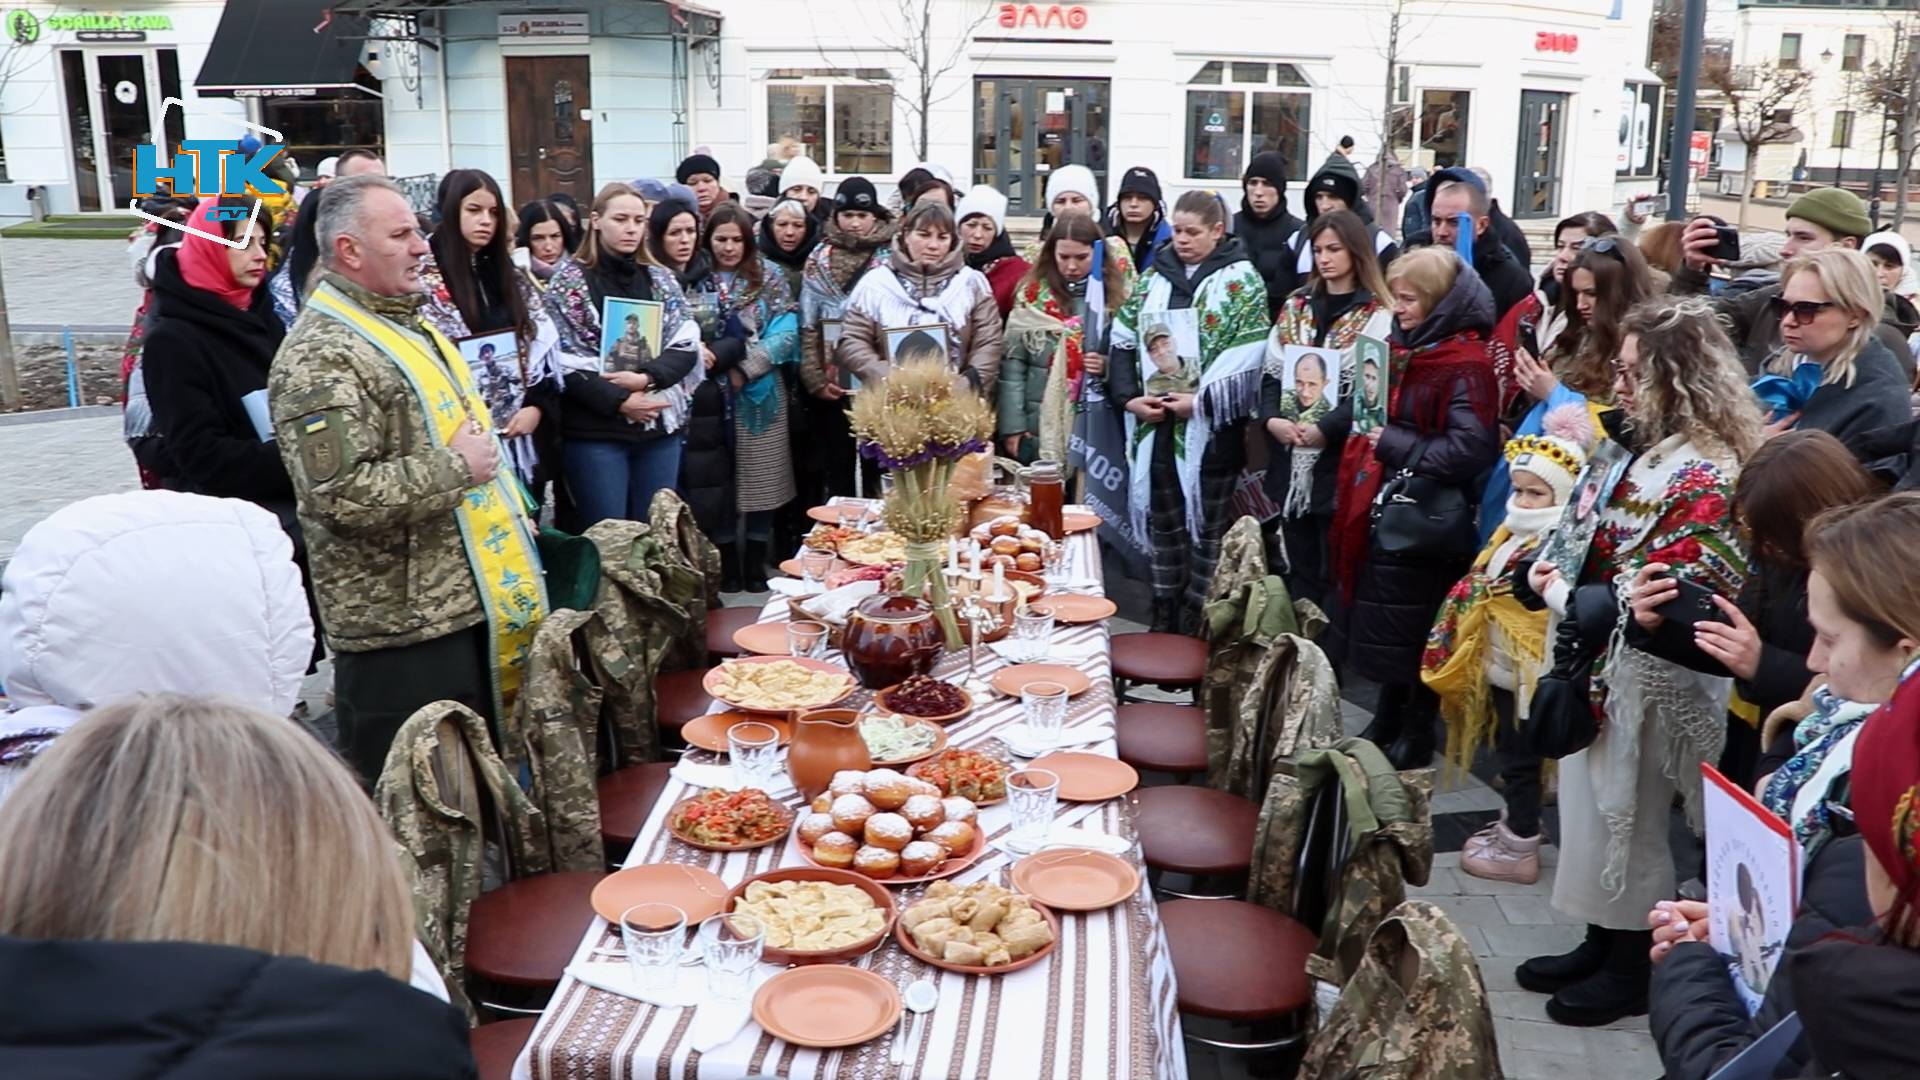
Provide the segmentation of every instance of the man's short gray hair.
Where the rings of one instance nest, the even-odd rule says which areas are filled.
[[[1474,184],[1463,181],[1449,181],[1441,185],[1435,192],[1435,199],[1456,190],[1464,191],[1468,197],[1470,213],[1476,218],[1487,216],[1489,211],[1489,196],[1484,189]]]
[[[316,221],[316,238],[322,263],[331,265],[336,257],[336,241],[341,235],[365,239],[364,225],[365,207],[368,196],[375,190],[389,191],[404,198],[404,192],[395,182],[384,176],[372,174],[361,174],[334,180],[321,191]]]

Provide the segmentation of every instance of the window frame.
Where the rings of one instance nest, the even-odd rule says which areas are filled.
[[[1472,87],[1443,83],[1431,86],[1416,79],[1412,80],[1408,102],[1396,103],[1395,109],[1407,109],[1405,125],[1394,125],[1404,129],[1404,134],[1394,134],[1393,148],[1403,164],[1410,168],[1418,164],[1422,167],[1435,168],[1442,166],[1420,160],[1428,95],[1466,95],[1466,120],[1459,134],[1459,157],[1463,162],[1471,156],[1468,151],[1469,139],[1474,130],[1474,113],[1477,90]]]
[[[1189,183],[1239,184],[1240,176],[1255,152],[1253,121],[1257,94],[1299,98],[1306,119],[1299,132],[1300,146],[1297,159],[1289,162],[1289,182],[1303,182],[1310,178],[1315,167],[1312,157],[1311,138],[1320,87],[1307,73],[1302,62],[1288,59],[1235,57],[1215,54],[1176,55],[1176,63],[1192,71],[1176,83],[1181,95],[1176,117],[1180,180]],[[1239,168],[1233,176],[1195,176],[1191,170],[1195,146],[1190,99],[1193,93],[1229,95],[1228,110],[1233,110],[1231,95],[1239,97]],[[1233,77],[1235,67],[1256,64],[1266,68],[1266,83],[1236,81]],[[1198,76],[1214,63],[1220,66],[1218,82],[1197,82]],[[1279,67],[1290,67],[1305,85],[1280,81]]]
[[[1777,66],[1783,69],[1799,69],[1803,54],[1804,46],[1803,35],[1798,32],[1786,32],[1781,34],[1777,50]],[[1792,41],[1792,56],[1788,55],[1788,41]]]
[[[1830,148],[1843,149],[1851,149],[1857,120],[1856,111],[1851,109],[1835,110],[1831,127]]]
[[[845,88],[886,93],[888,99],[885,147],[871,152],[885,156],[887,164],[881,173],[890,172],[896,151],[897,129],[896,100],[897,90],[893,83],[858,74],[837,74],[821,69],[774,68],[761,81],[762,92],[759,96],[760,129],[766,137],[763,141],[770,145],[778,137],[772,130],[771,92],[777,88],[819,87],[824,91],[822,142],[816,162],[825,176],[835,178],[864,174],[876,171],[869,169],[841,170],[838,158],[836,104],[839,90]],[[781,73],[801,69],[805,74],[792,76]],[[833,71],[851,71],[856,69],[833,69]]]
[[[1841,68],[1842,72],[1857,73],[1863,71],[1866,48],[1866,35],[1850,33],[1844,35],[1841,56]]]

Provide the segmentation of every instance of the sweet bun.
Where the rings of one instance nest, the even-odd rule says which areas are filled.
[[[995,538],[990,545],[991,554],[1013,556],[1018,555],[1021,550],[1020,542],[1016,537],[1003,535]]]
[[[867,773],[864,784],[864,795],[875,808],[888,811],[899,809],[913,793],[906,782],[907,776],[892,769],[880,769]]]
[[[948,857],[949,853],[945,847],[935,842],[922,840],[911,843],[901,850],[899,857],[899,869],[904,876],[920,876],[935,871]]]
[[[862,795],[849,793],[841,795],[833,801],[830,811],[836,828],[840,831],[853,835],[861,834],[867,820],[876,812],[876,807]]]
[[[884,847],[868,846],[859,848],[852,858],[853,870],[876,879],[885,879],[893,876],[900,870],[901,860],[899,853]]]
[[[995,538],[1008,537],[1017,537],[1020,526],[1018,519],[1010,516],[995,519],[989,523],[988,530],[991,536]]]
[[[914,829],[907,819],[899,814],[890,812],[875,813],[867,819],[864,826],[864,836],[866,844],[898,852],[914,839]]]
[[[1023,552],[1016,557],[1015,566],[1019,571],[1033,573],[1042,571],[1044,567],[1044,562],[1040,554],[1035,553]]]
[[[925,839],[940,844],[949,854],[959,855],[972,848],[976,835],[976,829],[972,822],[961,820],[949,820],[927,832]]]
[[[834,819],[829,813],[814,812],[808,814],[802,819],[798,829],[798,835],[802,843],[816,845],[823,836],[836,831]]]
[[[828,832],[812,845],[812,858],[821,865],[836,868],[844,869],[852,867],[859,844],[853,837],[843,832]]]
[[[809,809],[814,812],[829,813],[835,796],[831,791],[822,793],[814,798],[809,805]]]
[[[970,799],[959,796],[950,796],[942,799],[946,821],[961,821],[971,823],[976,822],[979,811],[977,805]]]
[[[1017,569],[1017,561],[1014,555],[997,553],[988,557],[982,564],[990,568],[996,565],[1000,565],[1010,569]]]
[[[938,786],[917,777],[908,776],[908,782],[911,793],[916,795],[921,794],[931,795],[937,798],[943,796],[943,792]]]
[[[924,794],[916,794],[909,798],[900,810],[900,814],[917,830],[931,829],[945,821],[946,815],[942,801],[936,796]]]
[[[863,792],[866,774],[859,770],[839,770],[833,776],[827,789],[832,795],[859,794]]]

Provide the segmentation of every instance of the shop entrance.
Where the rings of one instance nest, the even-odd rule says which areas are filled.
[[[184,135],[184,114],[177,108],[165,117],[164,137],[155,138],[161,127],[161,104],[165,98],[181,96],[176,49],[163,49],[124,53],[69,49],[60,51],[77,203],[81,211],[126,208],[134,198],[132,164],[136,145],[158,143],[160,161],[167,162]]]
[[[510,56],[505,59],[512,189],[511,198],[516,204],[562,192],[569,194],[584,208],[594,197],[590,122],[582,118],[590,112],[590,58],[582,56]]]
[[[1048,173],[1066,164],[1085,164],[1095,173],[1103,198],[1107,195],[1108,133],[1110,82],[1104,79],[1055,80],[976,78],[974,182],[992,185],[1009,196],[1009,213],[1042,214],[1046,208],[1042,203]]]
[[[1562,179],[1564,130],[1568,93],[1524,90],[1521,96],[1515,197],[1511,215],[1516,218],[1540,218],[1557,216]]]

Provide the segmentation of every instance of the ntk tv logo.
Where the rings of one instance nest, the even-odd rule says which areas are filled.
[[[260,194],[289,194],[287,185],[266,175],[265,170],[284,149],[281,132],[261,125],[214,114],[200,114],[195,120],[238,128],[241,138],[250,131],[271,138],[274,142],[250,153],[239,150],[234,140],[186,139],[168,166],[159,166],[159,147],[151,144],[136,145],[133,157],[133,196],[127,209],[135,215],[165,227],[177,229],[235,249],[243,248],[261,209],[258,201],[250,208],[213,206],[203,219],[207,224],[245,220],[249,227],[239,231],[239,239],[230,239],[217,229],[200,229],[192,216],[186,223],[167,219],[140,209],[139,200],[157,193],[160,179],[171,180],[175,194],[207,197],[247,194],[249,188]],[[167,110],[177,107],[185,113],[184,101],[170,96],[162,101],[162,131]]]

